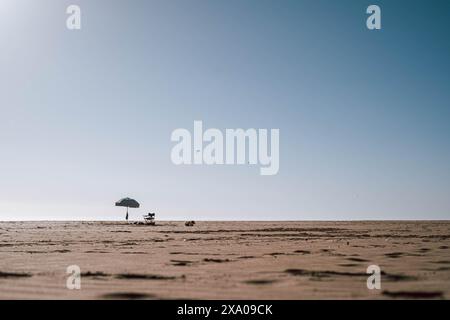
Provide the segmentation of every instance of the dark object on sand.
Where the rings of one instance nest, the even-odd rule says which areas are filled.
[[[117,206],[127,207],[126,218],[127,222],[128,220],[128,208],[139,208],[140,204],[135,200],[127,197],[128,198],[125,198],[121,199],[114,204]]]
[[[185,224],[185,226],[194,226],[195,225],[195,221],[186,221]]]

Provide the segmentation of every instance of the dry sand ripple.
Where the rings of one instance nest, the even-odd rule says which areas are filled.
[[[398,222],[199,222],[193,227],[186,227],[183,222],[160,222],[155,227],[126,224],[122,222],[0,222],[0,299],[227,299],[428,299],[450,299],[450,221],[425,222],[402,221]],[[66,267],[77,264],[81,269],[81,290],[66,289]],[[382,290],[368,290],[366,268],[373,264],[381,267]]]

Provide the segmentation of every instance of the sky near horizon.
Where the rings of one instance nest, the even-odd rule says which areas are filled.
[[[156,1],[70,0],[0,0],[0,220],[121,220],[126,209],[113,206],[116,200],[128,196],[140,201],[141,209],[130,209],[130,219],[138,219],[146,212],[156,212],[158,219],[256,220],[450,219],[450,1],[281,0],[160,0]],[[280,169],[276,176],[260,176],[258,166],[208,165],[175,166],[171,160],[171,133],[179,127],[193,131],[194,120],[202,120],[204,128],[276,128],[280,130]],[[382,30],[369,31],[366,26],[366,8],[372,4],[380,5],[382,14]],[[81,7],[81,30],[68,30],[66,8],[73,3]]]

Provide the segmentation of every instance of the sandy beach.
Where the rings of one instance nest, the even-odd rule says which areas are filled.
[[[450,222],[205,222],[199,221],[194,227],[186,227],[183,222],[159,222],[154,226],[129,225],[123,222],[0,222],[0,299],[245,299],[377,299],[422,298],[450,299]],[[380,290],[368,290],[366,283],[367,277],[366,270],[369,265],[379,265],[382,273]],[[66,288],[67,268],[72,264],[81,268],[81,290],[70,290]]]

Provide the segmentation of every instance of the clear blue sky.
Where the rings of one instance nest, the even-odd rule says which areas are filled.
[[[162,219],[211,219],[336,220],[359,219],[450,219],[450,0],[403,1],[198,0],[122,1],[0,0],[0,220],[53,219],[124,219],[124,209],[114,207],[114,202],[125,195],[133,197],[142,203],[141,209],[130,211],[132,219],[152,210]],[[194,120],[202,120],[206,128],[280,128],[280,170],[277,176],[259,176],[259,166],[174,166],[170,159],[170,133],[177,128],[192,128]],[[382,31],[367,31],[365,10],[369,4],[379,4],[382,10]],[[66,30],[66,6],[77,3],[82,9],[82,31]]]

